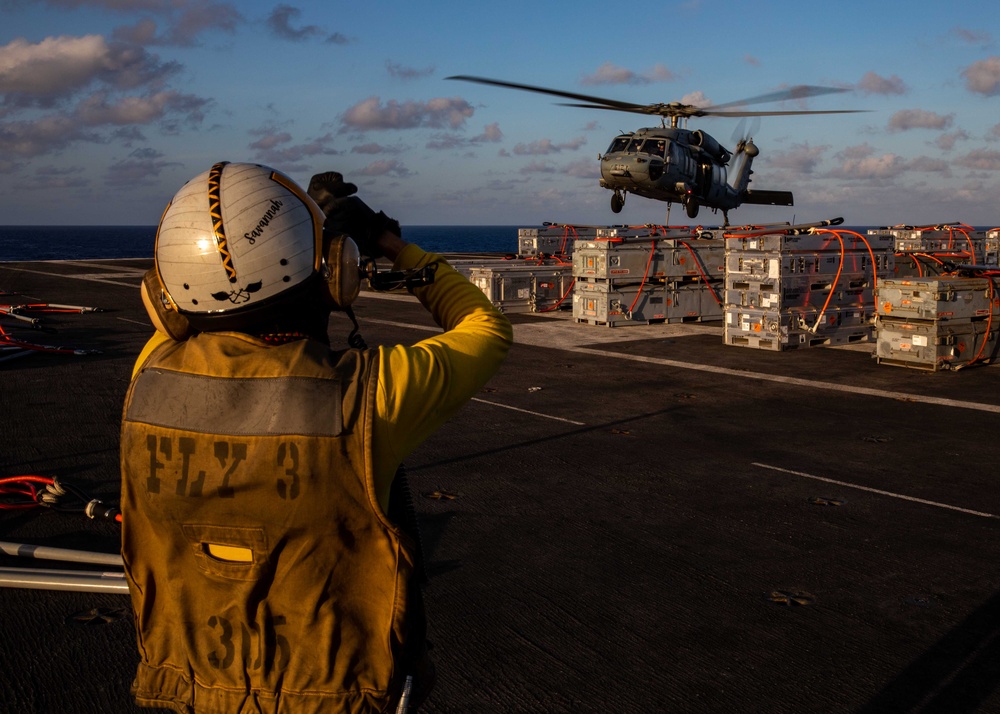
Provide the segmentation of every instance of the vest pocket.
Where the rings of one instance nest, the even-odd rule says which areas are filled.
[[[237,580],[254,580],[259,578],[267,562],[268,548],[263,528],[204,525],[200,524],[186,524],[181,527],[185,537],[193,551],[198,568],[207,575]]]

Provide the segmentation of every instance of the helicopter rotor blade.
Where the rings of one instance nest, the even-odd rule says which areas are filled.
[[[712,106],[712,110],[725,109],[733,107],[755,104],[806,98],[828,94],[846,92],[850,89],[804,85],[797,85],[790,88],[745,99]]]
[[[600,109],[606,110],[623,111],[642,114],[663,114],[659,110],[658,106],[654,105],[636,105],[632,108],[626,108],[597,104],[571,103],[557,103],[561,106],[565,106],[581,108]]]
[[[644,105],[638,105],[633,103],[568,92],[530,85],[522,84],[466,75],[449,76],[445,79],[465,81],[534,92],[592,103],[597,106],[592,108],[612,108],[627,111],[640,111]]]
[[[811,110],[789,111],[715,111],[711,109],[705,109],[695,112],[693,116],[703,117],[708,116],[739,117],[787,116],[792,115],[811,115],[832,114],[863,113],[870,110]]]
[[[623,111],[665,117],[688,117],[725,116],[731,117],[853,113],[866,110],[788,111],[761,111],[729,110],[730,107],[740,107],[749,104],[797,99],[847,91],[847,89],[801,85],[787,89],[738,101],[703,108],[693,105],[676,102],[666,103],[639,104],[536,86],[468,75],[454,75],[445,79],[463,81],[533,92],[575,100],[581,103],[569,103],[564,106]]]

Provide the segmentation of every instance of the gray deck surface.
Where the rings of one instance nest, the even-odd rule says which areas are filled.
[[[439,679],[425,712],[1000,712],[1000,506],[996,458],[1000,430],[1000,369],[986,366],[948,374],[875,365],[869,345],[775,353],[722,345],[720,323],[609,328],[578,324],[563,316],[514,315],[516,343],[502,370],[473,402],[407,460],[429,556],[428,615]],[[106,501],[118,501],[118,429],[121,405],[134,359],[151,331],[136,290],[148,260],[0,264],[0,288],[40,301],[99,306],[107,313],[47,317],[58,335],[33,335],[6,319],[2,325],[24,337],[103,350],[92,356],[34,355],[0,364],[0,477],[28,473],[65,477]],[[136,712],[128,691],[137,658],[130,616],[86,626],[67,618],[94,608],[126,609],[125,596],[0,589],[0,710],[7,712]],[[34,509],[0,514],[0,540],[115,552],[116,526]],[[363,295],[356,308],[369,344],[417,341],[435,327],[413,299]],[[774,592],[798,593],[803,605],[774,603]],[[335,317],[330,328],[340,346],[348,322]],[[39,562],[4,556],[0,566],[39,566]],[[422,496],[435,491],[455,495],[451,500]]]

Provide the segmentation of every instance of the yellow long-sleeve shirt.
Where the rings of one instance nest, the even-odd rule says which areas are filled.
[[[512,342],[512,330],[508,319],[497,311],[483,293],[436,255],[409,244],[397,256],[393,270],[404,270],[421,267],[434,260],[440,263],[433,284],[413,291],[444,332],[411,345],[379,346],[379,367],[375,416],[372,436],[374,481],[377,496],[383,511],[387,510],[391,483],[397,468],[404,458],[451,417],[479,390],[501,365]],[[158,331],[145,345],[136,363],[133,376],[155,347],[170,339]]]

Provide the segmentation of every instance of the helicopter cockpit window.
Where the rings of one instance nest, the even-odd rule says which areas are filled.
[[[628,145],[629,141],[629,137],[618,137],[614,139],[609,148],[607,153],[618,152],[624,151]]]
[[[657,156],[661,158],[665,158],[666,144],[665,140],[650,140],[645,143],[644,150],[648,153]]]
[[[643,142],[643,139],[633,139],[630,143],[627,150],[629,152],[633,152],[638,153]]]

